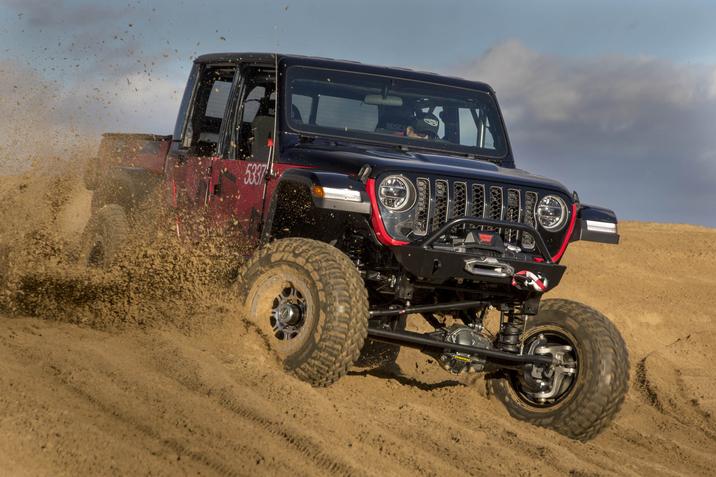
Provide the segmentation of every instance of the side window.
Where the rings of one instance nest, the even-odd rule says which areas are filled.
[[[266,89],[265,86],[260,85],[252,87],[244,100],[244,105],[242,118],[242,122],[252,123],[257,114],[260,106],[261,99],[265,96]]]
[[[461,145],[474,147],[476,146],[482,149],[486,149],[495,150],[496,148],[494,136],[491,128],[490,121],[483,111],[466,108],[459,108],[460,140]]]
[[[477,138],[478,128],[472,113],[468,108],[459,108],[458,112],[459,126],[459,139],[461,145],[474,147],[477,143]]]
[[[268,162],[274,132],[275,118],[275,73],[273,69],[253,68],[245,72],[243,91],[244,96],[239,104],[238,116],[234,128],[231,157],[235,159],[262,162]]]
[[[485,149],[492,149],[492,150],[496,149],[495,139],[489,118],[485,117],[482,123],[484,126],[484,130],[482,136],[481,134],[482,140],[481,147]]]
[[[220,142],[220,134],[233,81],[236,70],[235,68],[228,68],[206,67],[201,75],[195,101],[192,110],[191,117],[188,122],[183,145],[190,148],[194,154],[202,156],[218,155],[218,146]]]
[[[213,83],[207,104],[205,115],[207,117],[212,118],[223,119],[232,84],[232,81],[224,81],[218,80]]]

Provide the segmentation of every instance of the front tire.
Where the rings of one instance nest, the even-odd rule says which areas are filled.
[[[526,385],[530,378],[529,371],[508,371],[488,381],[488,391],[501,401],[513,417],[544,427],[553,429],[566,436],[581,441],[590,440],[600,433],[614,418],[623,404],[628,387],[629,371],[628,353],[623,339],[614,325],[601,313],[583,304],[563,299],[543,300],[538,315],[529,319],[522,340],[525,353],[536,340],[542,340],[537,345],[557,349],[566,345],[572,350],[565,353],[565,358],[574,368],[571,374],[566,374],[555,396],[546,400],[543,395]]]
[[[367,335],[368,315],[368,299],[366,289],[358,271],[348,257],[331,245],[313,240],[298,238],[290,238],[275,241],[262,248],[242,267],[237,285],[244,309],[244,317],[256,326],[260,333],[265,336],[287,370],[303,380],[315,386],[328,386],[344,375],[358,357]]]

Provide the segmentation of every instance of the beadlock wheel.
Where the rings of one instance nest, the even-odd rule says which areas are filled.
[[[315,290],[311,290],[311,278],[300,269],[286,265],[282,265],[266,270],[255,282],[251,288],[248,298],[249,307],[247,311],[250,321],[257,325],[263,334],[271,339],[272,347],[281,358],[285,358],[296,352],[309,341],[316,329],[317,314]]]
[[[368,316],[368,297],[362,278],[352,261],[334,246],[318,241],[299,238],[290,238],[273,242],[262,248],[242,267],[237,284],[237,291],[243,304],[243,317],[255,325],[282,362],[286,370],[315,386],[328,386],[345,374],[357,358],[367,336]]]
[[[554,409],[571,398],[572,392],[579,381],[579,353],[575,338],[558,327],[546,326],[532,328],[523,338],[523,349],[526,354],[539,354],[545,356],[557,357],[561,362],[561,366],[526,366],[522,372],[509,374],[510,384],[510,391],[514,393],[516,402],[537,412],[541,409]]]
[[[560,364],[564,368],[562,380],[555,389],[554,382],[547,379],[553,370],[539,368],[533,373],[533,367],[527,365],[523,370],[505,371],[487,380],[488,391],[502,402],[512,416],[539,426],[550,428],[573,439],[585,441],[593,438],[606,428],[615,417],[623,403],[628,389],[629,371],[629,358],[624,340],[614,325],[603,315],[596,310],[580,303],[561,299],[543,300],[538,314],[528,319],[526,329],[522,339],[523,352],[555,356],[560,353]],[[538,377],[550,385],[540,389]]]

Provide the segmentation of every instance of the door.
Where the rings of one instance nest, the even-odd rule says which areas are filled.
[[[167,163],[167,174],[171,179],[171,191],[172,201],[177,210],[177,233],[181,236],[189,236],[196,240],[201,236],[210,193],[213,164],[219,159],[224,145],[223,139],[226,130],[228,101],[234,86],[237,69],[236,65],[200,65],[198,73],[198,80],[193,90],[185,92],[185,101],[192,101],[189,106],[182,105],[182,109],[188,109],[185,129],[172,146]]]
[[[275,71],[273,67],[248,66],[241,71],[240,85],[235,103],[230,107],[234,109],[227,136],[227,151],[224,156],[213,161],[211,175],[211,190],[209,196],[209,214],[214,225],[230,233],[239,234],[251,242],[257,241],[260,232],[268,172],[269,162],[273,153],[276,102]]]

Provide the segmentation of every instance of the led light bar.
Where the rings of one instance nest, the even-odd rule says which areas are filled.
[[[617,224],[606,222],[586,220],[587,230],[595,232],[617,234]]]
[[[351,189],[341,188],[322,187],[323,193],[323,198],[328,199],[342,200],[354,202],[361,202],[361,195],[360,191]]]

